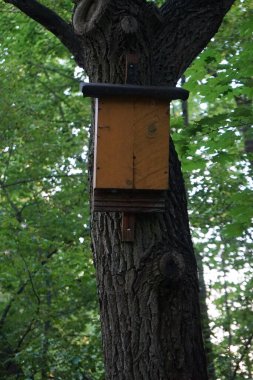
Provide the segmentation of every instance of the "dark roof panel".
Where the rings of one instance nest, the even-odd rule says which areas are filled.
[[[148,86],[130,85],[126,84],[124,85],[101,83],[81,83],[81,89],[85,97],[93,97],[97,98],[112,97],[133,97],[150,98],[169,101],[179,99],[183,100],[187,100],[189,95],[188,91],[184,89],[175,87],[168,87]]]

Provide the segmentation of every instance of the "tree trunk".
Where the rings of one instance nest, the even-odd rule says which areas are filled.
[[[186,205],[183,185],[180,175],[180,166],[174,151],[171,160],[173,171],[170,177],[171,188],[174,194],[167,194],[167,214],[144,216],[138,214],[135,240],[134,244],[121,242],[120,225],[120,214],[98,214],[94,215],[92,224],[95,262],[97,270],[98,287],[101,310],[101,317],[107,379],[168,379],[182,380],[186,379],[203,380],[207,378],[200,325],[196,265],[189,234],[187,215],[185,211]]]
[[[170,141],[169,183],[170,189],[167,194],[166,203],[166,212],[160,214],[136,215],[136,231],[134,243],[126,243],[121,241],[121,215],[117,213],[93,213],[91,222],[93,246],[101,313],[102,331],[105,360],[106,380],[207,380],[206,363],[201,333],[198,289],[197,268],[190,235],[185,191],[180,164],[172,141]],[[167,0],[159,9],[152,3],[141,0],[73,0],[76,5],[73,20],[74,30],[55,13],[34,0],[4,0],[13,4],[53,33],[70,51],[78,63],[84,68],[91,81],[96,82],[124,83],[126,54],[130,52],[139,54],[139,84],[166,85],[174,86],[195,57],[200,53],[217,31],[225,15],[235,0]],[[94,135],[91,130],[91,149]]]
[[[121,213],[93,213],[92,218],[92,238],[101,314],[103,344],[105,359],[106,379],[129,380],[149,379],[172,380],[207,380],[206,362],[201,333],[197,271],[197,267],[189,230],[185,189],[180,164],[172,141],[170,141],[169,186],[166,201],[166,213],[160,214],[136,215],[136,231],[134,243],[121,242]],[[96,2],[98,28],[92,18],[87,17],[80,26],[78,16],[75,20],[78,32],[84,34],[86,70],[92,82],[124,83],[125,75],[125,60],[127,52],[135,52],[140,56],[139,84],[166,85],[175,85],[193,55],[194,48],[189,48],[187,58],[184,43],[176,54],[172,54],[173,45],[180,44],[178,34],[183,40],[186,32],[183,27],[175,33],[171,24],[169,29],[171,34],[168,42],[168,32],[156,33],[161,24],[160,16],[142,1],[136,2],[128,1],[128,7],[124,6],[126,2],[118,1],[117,5],[111,3],[101,10]],[[190,14],[186,14],[189,28],[197,26]],[[76,14],[82,14],[82,7],[88,3],[84,1],[79,4]],[[93,141],[94,128],[90,134]],[[170,53],[173,58],[167,60]],[[186,62],[180,62],[183,56]],[[157,40],[153,40],[157,33]],[[208,10],[206,17],[210,16]],[[189,25],[194,22],[194,26]]]
[[[198,295],[197,269],[189,229],[185,191],[180,164],[172,140],[170,146],[170,190],[167,194],[165,214],[136,215],[136,227],[135,242],[125,244],[121,239],[121,213],[94,213],[92,217],[92,237],[101,314],[102,331],[105,360],[106,379],[129,380],[149,379],[172,380],[207,380],[205,355],[202,341]],[[160,84],[161,79],[156,74],[156,66],[150,52],[149,39],[144,32],[138,34],[138,38],[124,34],[120,28],[112,33],[110,28],[102,25],[100,33],[88,38],[89,63],[93,67],[88,72],[91,82],[103,82],[124,83],[125,73],[125,54],[129,51],[134,51],[140,54],[140,84]],[[178,78],[174,77],[165,84],[175,84]],[[117,40],[111,37],[115,35],[119,36]],[[134,47],[130,43],[134,39]]]

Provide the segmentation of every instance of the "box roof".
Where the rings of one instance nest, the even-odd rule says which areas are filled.
[[[178,99],[187,100],[189,95],[189,91],[181,88],[173,87],[149,86],[132,85],[126,84],[125,85],[104,83],[81,83],[81,89],[85,97],[105,98],[108,97],[121,97],[128,98],[132,97],[139,98],[148,98],[162,100],[166,100],[170,101]]]

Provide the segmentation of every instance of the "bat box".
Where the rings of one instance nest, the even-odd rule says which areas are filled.
[[[142,212],[163,212],[165,207],[165,194],[169,187],[169,104],[171,100],[178,99],[186,100],[188,96],[188,91],[178,88],[172,88],[147,86],[99,84],[86,84],[82,86],[83,95],[95,98],[95,127],[94,150],[93,195],[93,211],[108,212],[116,211],[137,213]]]

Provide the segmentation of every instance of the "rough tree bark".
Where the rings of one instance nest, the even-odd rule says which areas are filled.
[[[204,343],[207,362],[207,371],[209,380],[216,380],[216,373],[214,363],[214,353],[212,348],[211,335],[210,321],[208,313],[207,299],[208,295],[207,294],[207,290],[204,277],[204,272],[203,259],[197,251],[196,255],[198,268],[199,278],[199,294],[200,306],[202,326],[202,331]]]
[[[186,197],[180,164],[172,140],[170,146],[170,190],[167,195],[165,214],[137,215],[135,243],[122,243],[121,238],[121,216],[117,213],[95,213],[92,217],[92,237],[99,295],[106,374],[106,379],[129,380],[207,380],[206,363],[202,340],[198,294],[197,268],[189,229]],[[73,20],[74,28],[61,19],[55,13],[34,0],[6,0],[50,30],[71,52],[79,65],[84,68],[92,82],[124,83],[125,73],[125,56],[127,52],[137,52],[140,56],[140,67],[139,84],[166,85],[174,86],[184,72],[217,31],[226,13],[235,0],[167,0],[160,8],[143,0],[75,0],[75,10]]]

